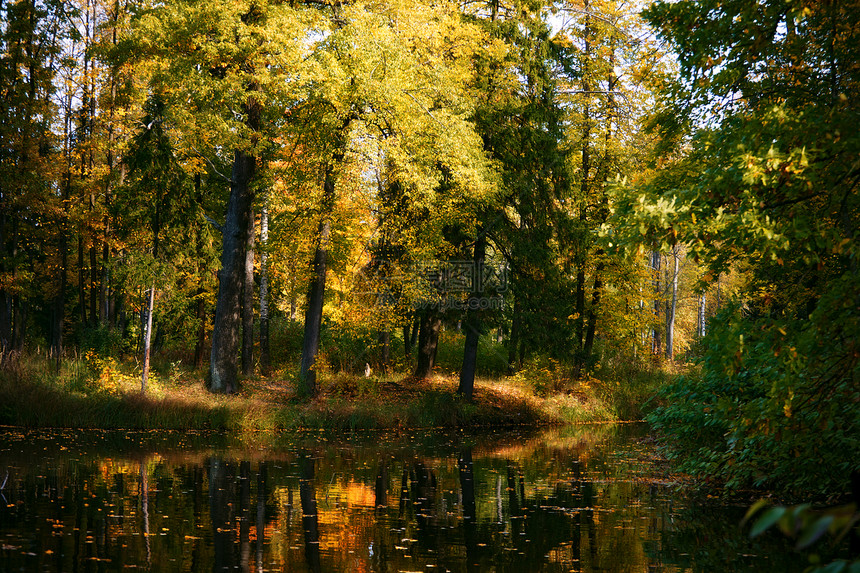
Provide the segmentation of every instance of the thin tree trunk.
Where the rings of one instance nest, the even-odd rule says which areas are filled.
[[[660,331],[656,323],[659,319],[661,312],[661,283],[660,279],[661,265],[661,254],[654,250],[651,254],[652,279],[654,291],[654,299],[653,306],[654,310],[655,324],[652,330],[652,354],[657,355],[661,354],[662,350],[661,335]]]
[[[86,291],[86,287],[84,279],[84,256],[83,237],[82,230],[79,229],[78,240],[78,272],[79,294],[80,320],[83,327],[87,324]]]
[[[268,376],[271,372],[270,342],[269,333],[268,268],[268,226],[269,220],[267,203],[264,201],[261,212],[261,251],[260,258],[261,262],[260,275],[260,366],[262,376]]]
[[[518,296],[514,300],[513,314],[510,335],[507,340],[508,356],[508,373],[513,374],[517,369],[518,361],[517,359],[518,347],[521,337],[522,324],[521,323],[521,308],[522,304]]]
[[[674,331],[677,303],[677,297],[679,273],[679,255],[678,248],[676,245],[672,250],[673,268],[671,280],[671,304],[667,305],[666,326],[666,358],[673,361],[674,353]]]
[[[146,319],[143,346],[143,365],[141,383],[141,392],[146,392],[150,365],[150,353],[152,326],[152,322],[154,303],[155,285],[153,284],[149,290],[147,298],[146,309]]]
[[[584,348],[584,337],[586,324],[585,309],[585,302],[586,262],[588,247],[586,239],[581,238],[579,258],[577,262],[576,290],[575,299],[576,310],[575,333],[575,340],[579,356],[576,360],[579,368],[584,360],[582,355]],[[588,201],[590,186],[591,155],[590,150],[591,128],[590,105],[586,103],[583,114],[582,146],[580,164],[580,185],[581,203],[579,215],[580,226],[585,230],[588,216]],[[584,7],[586,14],[583,34],[584,38],[582,85],[582,90],[586,95],[591,92],[590,72],[589,68],[591,52],[590,36],[591,32],[591,24],[588,1],[586,0]]]
[[[91,326],[96,327],[99,323],[99,293],[100,289],[99,284],[99,271],[98,267],[96,239],[95,233],[93,233],[91,245],[89,249],[90,269],[90,314]]]
[[[212,339],[209,388],[212,392],[229,394],[238,391],[238,370],[237,359],[239,348],[239,331],[241,323],[241,293],[244,276],[245,247],[248,227],[250,223],[250,211],[253,200],[253,190],[250,184],[254,174],[256,161],[254,157],[240,150],[235,150],[231,182],[231,191],[225,223],[222,229],[222,247],[221,266]]]
[[[204,280],[205,267],[204,263],[205,251],[202,229],[198,226],[195,233],[197,274],[196,305],[197,334],[195,346],[194,363],[195,369],[201,369],[203,365],[206,331],[205,278]],[[202,176],[197,172],[194,182],[196,201],[199,209],[203,210]]]
[[[486,249],[486,241],[484,228],[480,227],[475,241],[473,258],[475,281],[474,290],[470,296],[466,319],[466,331],[463,360],[458,389],[458,393],[464,396],[470,402],[473,395],[479,337],[480,337],[481,321],[480,301],[483,295],[481,286]]]
[[[602,273],[604,269],[604,262],[599,262],[595,270],[595,275],[593,288],[591,305],[588,312],[588,317],[585,338],[583,346],[582,364],[586,369],[590,369],[593,364],[593,351],[596,328],[596,324],[603,288]],[[597,256],[603,255],[602,251],[598,251]]]
[[[410,319],[410,321],[402,325],[402,331],[404,346],[404,357],[408,360],[411,356],[411,347],[410,343],[411,329],[412,324]]]
[[[253,211],[249,216],[250,221],[247,230],[246,237],[244,261],[243,305],[242,330],[242,372],[245,377],[253,374],[254,312],[254,252],[255,230]]]
[[[64,223],[59,225],[60,240],[59,243],[60,267],[59,288],[54,303],[54,317],[52,348],[52,355],[56,362],[56,366],[58,371],[61,363],[63,350],[63,337],[65,302],[65,295],[67,279],[67,239],[65,226]]]

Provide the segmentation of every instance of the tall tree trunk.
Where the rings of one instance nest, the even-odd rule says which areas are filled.
[[[79,229],[78,234],[78,276],[79,296],[80,318],[80,322],[83,327],[87,324],[86,291],[86,286],[84,278],[84,258],[83,235],[82,229]]]
[[[677,297],[679,274],[679,252],[676,245],[672,250],[673,269],[671,279],[671,302],[667,305],[666,316],[666,358],[670,360],[674,359],[674,331],[677,303]]]
[[[146,304],[146,319],[144,327],[143,356],[143,363],[141,383],[141,392],[146,392],[147,387],[147,383],[150,367],[150,356],[152,333],[152,329],[154,302],[155,287],[154,282],[148,292]]]
[[[425,379],[430,373],[435,365],[439,334],[441,326],[441,318],[438,313],[432,310],[426,310],[422,315],[418,338],[418,357],[415,375],[417,379]]]
[[[240,297],[244,276],[245,247],[253,198],[253,190],[250,184],[255,171],[256,161],[254,157],[240,150],[235,150],[232,170],[231,189],[227,214],[222,231],[222,245],[221,266],[212,339],[209,388],[211,392],[231,394],[238,390],[238,375],[239,333],[241,322],[241,302]]]
[[[702,339],[706,334],[706,293],[702,292],[699,298],[698,312],[697,321],[697,335]]]
[[[260,240],[261,244],[260,265],[260,365],[261,375],[268,376],[271,372],[271,362],[269,328],[268,274],[268,226],[269,222],[268,207],[265,200],[261,212],[261,229]]]
[[[302,385],[301,392],[307,396],[314,396],[316,392],[316,376],[315,365],[319,347],[324,300],[328,249],[330,240],[331,220],[335,198],[335,170],[342,157],[341,153],[326,167],[322,208],[322,217],[319,224],[315,253],[313,263],[313,272],[307,298],[307,306],[305,318],[303,344],[300,371],[300,377]]]
[[[58,226],[60,235],[59,239],[60,271],[58,291],[54,302],[52,348],[51,353],[56,362],[58,372],[61,363],[63,350],[63,337],[65,302],[65,295],[67,279],[67,238],[65,226],[65,220]]]
[[[146,392],[146,388],[150,365],[150,360],[155,289],[155,276],[147,298],[146,307],[146,321],[144,330],[143,351],[143,364],[141,384],[141,392]],[[161,200],[159,196],[156,201],[154,218],[152,220],[153,252],[152,250],[153,258],[156,262],[159,260],[159,248],[161,213]]]
[[[195,231],[196,253],[196,262],[197,286],[195,298],[196,302],[197,333],[195,346],[194,363],[195,369],[202,369],[206,334],[206,324],[205,281],[204,277],[205,269],[204,261],[205,253],[205,247],[203,233],[199,225]],[[203,210],[202,176],[198,172],[194,178],[195,194],[198,209]]]
[[[391,332],[387,330],[379,330],[377,339],[380,348],[379,361],[379,365],[382,372],[387,372],[388,370],[390,359],[390,348]]]
[[[512,374],[517,370],[518,364],[517,356],[518,354],[518,347],[521,336],[522,325],[521,310],[522,304],[518,296],[514,300],[513,314],[510,334],[507,341],[508,359],[507,357],[508,367],[508,373]]]
[[[201,369],[203,366],[203,361],[205,345],[206,331],[206,315],[205,292],[202,276],[198,278],[198,285],[196,293],[196,311],[195,316],[198,323],[197,328],[197,333],[195,345],[194,364],[195,369]]]
[[[402,331],[404,346],[404,356],[408,361],[411,356],[411,347],[410,343],[411,329],[412,324],[411,320],[402,325]]]
[[[90,271],[90,316],[91,326],[96,327],[99,322],[99,293],[100,289],[99,284],[99,274],[97,251],[97,239],[94,231],[92,234],[92,241],[89,249]]]
[[[590,40],[591,28],[591,23],[588,0],[584,4],[584,9],[586,14],[584,28],[583,70],[582,75],[581,88],[586,98],[586,103],[583,113],[582,147],[580,162],[580,186],[581,202],[579,216],[580,227],[585,230],[588,218],[588,203],[590,187],[591,155],[590,151],[591,127],[590,106],[587,99],[591,91],[590,70],[591,44]],[[589,246],[586,237],[588,233],[584,233],[580,240],[577,267],[575,303],[576,314],[575,329],[575,339],[578,353],[577,364],[581,365],[584,359],[582,355],[584,348],[584,337],[586,324],[585,301],[586,266]]]
[[[652,331],[652,354],[658,355],[662,353],[661,333],[657,325],[661,314],[661,295],[662,297],[660,276],[661,268],[661,254],[657,251],[652,251],[651,256],[652,280],[654,291],[653,305],[655,322]]]
[[[255,230],[253,211],[249,216],[250,219],[246,234],[244,261],[244,268],[242,334],[242,375],[251,376],[253,372],[254,316],[254,252]]]
[[[473,395],[479,337],[480,337],[481,319],[480,303],[483,296],[482,280],[486,249],[486,240],[484,228],[480,226],[474,246],[473,258],[475,282],[474,289],[470,296],[465,323],[466,331],[463,360],[458,389],[458,393],[464,396],[467,400],[471,401]]]
[[[315,366],[319,347],[325,291],[328,251],[331,229],[331,220],[336,198],[336,173],[344,158],[347,133],[353,117],[346,117],[336,135],[339,140],[336,146],[331,159],[325,170],[323,195],[321,207],[321,215],[313,264],[313,272],[307,298],[302,354],[300,368],[301,393],[313,397],[316,393],[316,375]]]
[[[581,365],[587,369],[591,369],[594,362],[592,354],[594,345],[597,317],[601,299],[603,286],[602,275],[605,264],[601,261],[596,265],[591,304],[588,313],[588,317],[582,356],[582,361]],[[598,251],[597,256],[601,256],[603,251]]]

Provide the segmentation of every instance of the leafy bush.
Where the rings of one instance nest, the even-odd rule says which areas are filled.
[[[860,309],[857,304],[859,287],[847,278],[837,282],[818,302],[815,312],[806,320],[766,317],[743,317],[738,308],[713,319],[700,375],[683,377],[660,392],[661,405],[649,419],[669,439],[670,454],[683,468],[701,477],[721,479],[729,487],[768,487],[788,493],[824,495],[847,492],[851,473],[860,471],[860,354],[856,345],[860,337]]]

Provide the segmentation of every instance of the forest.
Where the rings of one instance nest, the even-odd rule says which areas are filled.
[[[641,2],[634,0],[6,0],[0,11],[0,423],[41,423],[17,410],[39,410],[61,393],[66,399],[141,400],[130,395],[163,392],[184,379],[183,391],[212,393],[223,409],[255,384],[266,383],[299,404],[321,399],[339,384],[384,403],[386,387],[407,388],[441,377],[451,386],[420,410],[469,409],[482,380],[523,384],[537,395],[569,404],[590,393],[635,402],[614,418],[648,418],[678,469],[732,488],[762,488],[798,495],[832,496],[860,491],[860,282],[855,235],[860,214],[860,4],[855,0],[696,0]]]

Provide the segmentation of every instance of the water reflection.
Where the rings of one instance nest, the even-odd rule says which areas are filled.
[[[401,438],[375,434],[363,439],[314,435],[288,436],[264,448],[246,448],[217,436],[109,434],[0,434],[0,476],[9,471],[0,509],[0,571],[112,571],[135,569],[158,571],[638,571],[801,571],[805,563],[778,538],[749,542],[737,528],[740,508],[727,508],[707,500],[691,500],[668,486],[648,460],[647,449],[630,428],[592,427],[553,432],[542,436],[511,434],[477,437],[418,434]]]

